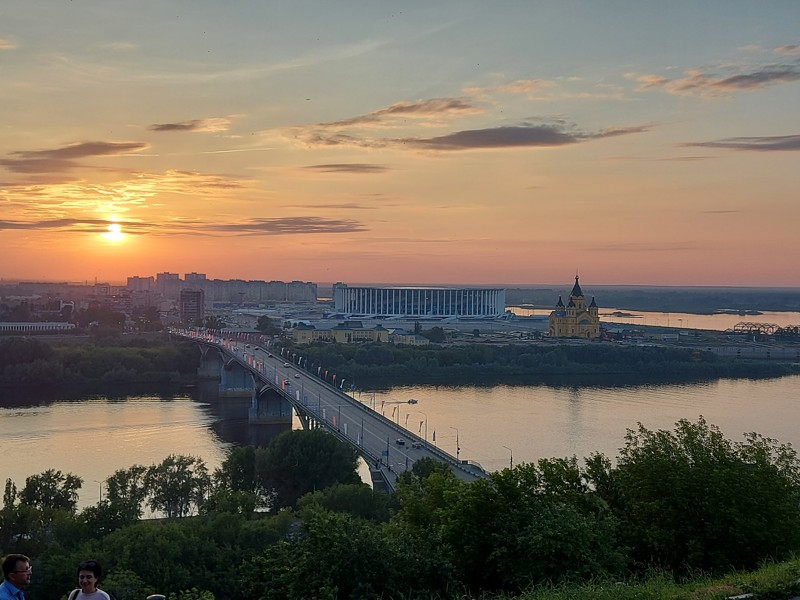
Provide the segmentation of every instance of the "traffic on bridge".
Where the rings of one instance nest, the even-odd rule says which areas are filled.
[[[344,381],[327,380],[328,373],[320,366],[315,373],[306,371],[303,357],[297,355],[284,357],[260,345],[223,337],[214,332],[191,329],[173,329],[171,333],[218,349],[227,360],[235,361],[252,375],[254,388],[266,385],[275,390],[290,402],[303,428],[323,427],[341,440],[352,445],[364,459],[370,469],[374,481],[379,473],[388,489],[394,489],[394,484],[401,473],[411,469],[417,460],[428,458],[449,464],[457,477],[465,481],[471,481],[488,476],[478,464],[461,458],[457,440],[457,457],[452,456],[440,449],[427,438],[427,424],[426,420],[422,437],[381,413],[390,407],[382,406],[380,413],[375,406],[359,401],[344,390]]]

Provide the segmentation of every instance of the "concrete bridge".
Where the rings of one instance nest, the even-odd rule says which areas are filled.
[[[250,394],[249,422],[256,424],[284,424],[291,426],[294,412],[305,429],[321,427],[355,448],[369,466],[374,488],[392,491],[399,474],[411,469],[417,460],[428,458],[450,465],[455,475],[466,482],[488,476],[478,464],[447,453],[427,441],[427,430],[422,438],[343,391],[343,382],[326,381],[327,373],[323,371],[318,374],[306,371],[292,361],[254,343],[224,338],[214,334],[191,329],[171,330],[173,335],[194,340],[201,348],[202,360],[198,374],[220,378],[220,397]]]

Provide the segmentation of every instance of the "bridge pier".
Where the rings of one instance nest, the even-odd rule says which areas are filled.
[[[197,344],[201,354],[201,360],[197,370],[198,377],[203,380],[219,380],[221,371],[223,367],[223,358],[218,349],[202,344]]]
[[[281,394],[273,388],[267,385],[260,386],[260,383],[254,375],[248,372],[251,378],[252,386],[252,396],[248,419],[251,424],[284,424],[291,427],[292,417],[292,407],[289,401]]]

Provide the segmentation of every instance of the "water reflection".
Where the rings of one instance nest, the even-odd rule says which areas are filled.
[[[218,383],[213,381],[199,382],[195,390],[195,397],[204,407],[213,418],[211,428],[216,435],[226,443],[236,445],[250,445],[258,447],[267,447],[272,439],[281,433],[292,428],[291,424],[250,424],[248,418],[251,401],[250,397],[228,397],[220,398],[219,394]]]

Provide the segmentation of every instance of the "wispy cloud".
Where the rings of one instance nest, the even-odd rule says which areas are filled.
[[[138,222],[101,219],[61,218],[59,219],[49,219],[26,221],[0,220],[0,230],[48,230],[71,231],[86,233],[106,232],[109,224],[115,223],[123,227],[126,233],[141,233],[145,230],[159,227],[158,225]]]
[[[496,94],[524,95],[530,99],[534,99],[541,98],[541,92],[556,87],[556,83],[548,80],[530,79],[522,79],[506,83],[486,86],[471,86],[464,89],[464,92],[470,96],[484,100]]]
[[[796,151],[800,150],[800,135],[788,135],[786,136],[737,137],[729,138],[714,141],[690,143],[682,144],[688,147],[695,147],[718,148],[749,151]]]
[[[149,145],[143,142],[100,142],[96,141],[77,143],[53,149],[30,151],[16,151],[11,153],[12,158],[0,159],[0,165],[13,172],[22,173],[47,173],[62,172],[77,168],[81,166],[76,160],[91,157],[118,155],[123,155],[146,149]]]
[[[775,53],[784,55],[795,56],[800,56],[800,45],[796,44],[787,45],[781,46],[775,49]]]
[[[230,127],[231,119],[227,118],[205,118],[173,123],[154,124],[149,126],[148,130],[159,132],[185,131],[192,132],[214,132],[227,131]]]
[[[715,96],[725,96],[737,91],[750,91],[784,83],[794,82],[800,80],[800,65],[796,61],[791,63],[773,64],[746,69],[741,69],[733,73],[719,73],[697,69],[687,70],[684,78],[670,79],[656,74],[634,75],[628,75],[639,83],[638,91],[644,91],[658,89],[674,95],[686,95],[697,94],[708,97]]]
[[[302,167],[305,170],[324,173],[344,173],[369,174],[386,172],[388,168],[382,165],[359,163],[344,163],[340,164],[328,164],[310,165]]]
[[[595,132],[584,132],[559,122],[542,124],[526,124],[457,131],[446,135],[431,137],[382,138],[372,139],[343,134],[335,134],[327,135],[323,132],[313,132],[304,140],[308,145],[333,146],[353,146],[365,148],[384,148],[388,147],[400,149],[436,151],[460,151],[467,150],[563,146],[592,140],[644,132],[649,130],[651,126],[639,126],[623,128],[610,128]]]
[[[630,252],[651,252],[655,253],[666,252],[697,251],[700,247],[697,243],[688,242],[650,243],[638,243],[640,242],[602,244],[594,246],[595,251],[606,252],[621,252],[625,253]]]
[[[17,48],[17,44],[16,44],[10,40],[2,38],[0,38],[0,50],[12,50]]]
[[[0,231],[5,230],[56,231],[78,233],[102,233],[107,231],[108,225],[114,223],[120,226],[122,231],[127,234],[182,235],[222,235],[229,234],[238,236],[265,235],[280,235],[349,233],[367,231],[366,227],[357,221],[349,219],[329,219],[317,217],[287,217],[285,218],[263,218],[234,223],[203,223],[195,221],[173,221],[165,223],[142,222],[138,221],[82,218],[67,218],[32,220],[0,220]]]
[[[317,124],[313,127],[325,129],[333,128],[338,129],[349,127],[366,126],[373,126],[399,119],[421,119],[471,115],[479,114],[484,111],[463,99],[455,98],[435,98],[413,102],[399,102],[367,114],[361,115],[338,121]]]
[[[366,227],[357,221],[350,219],[332,219],[304,216],[296,217],[272,218],[255,219],[242,223],[220,224],[210,225],[207,229],[214,231],[233,233],[241,235],[275,235],[298,234],[347,233],[367,231]]]

